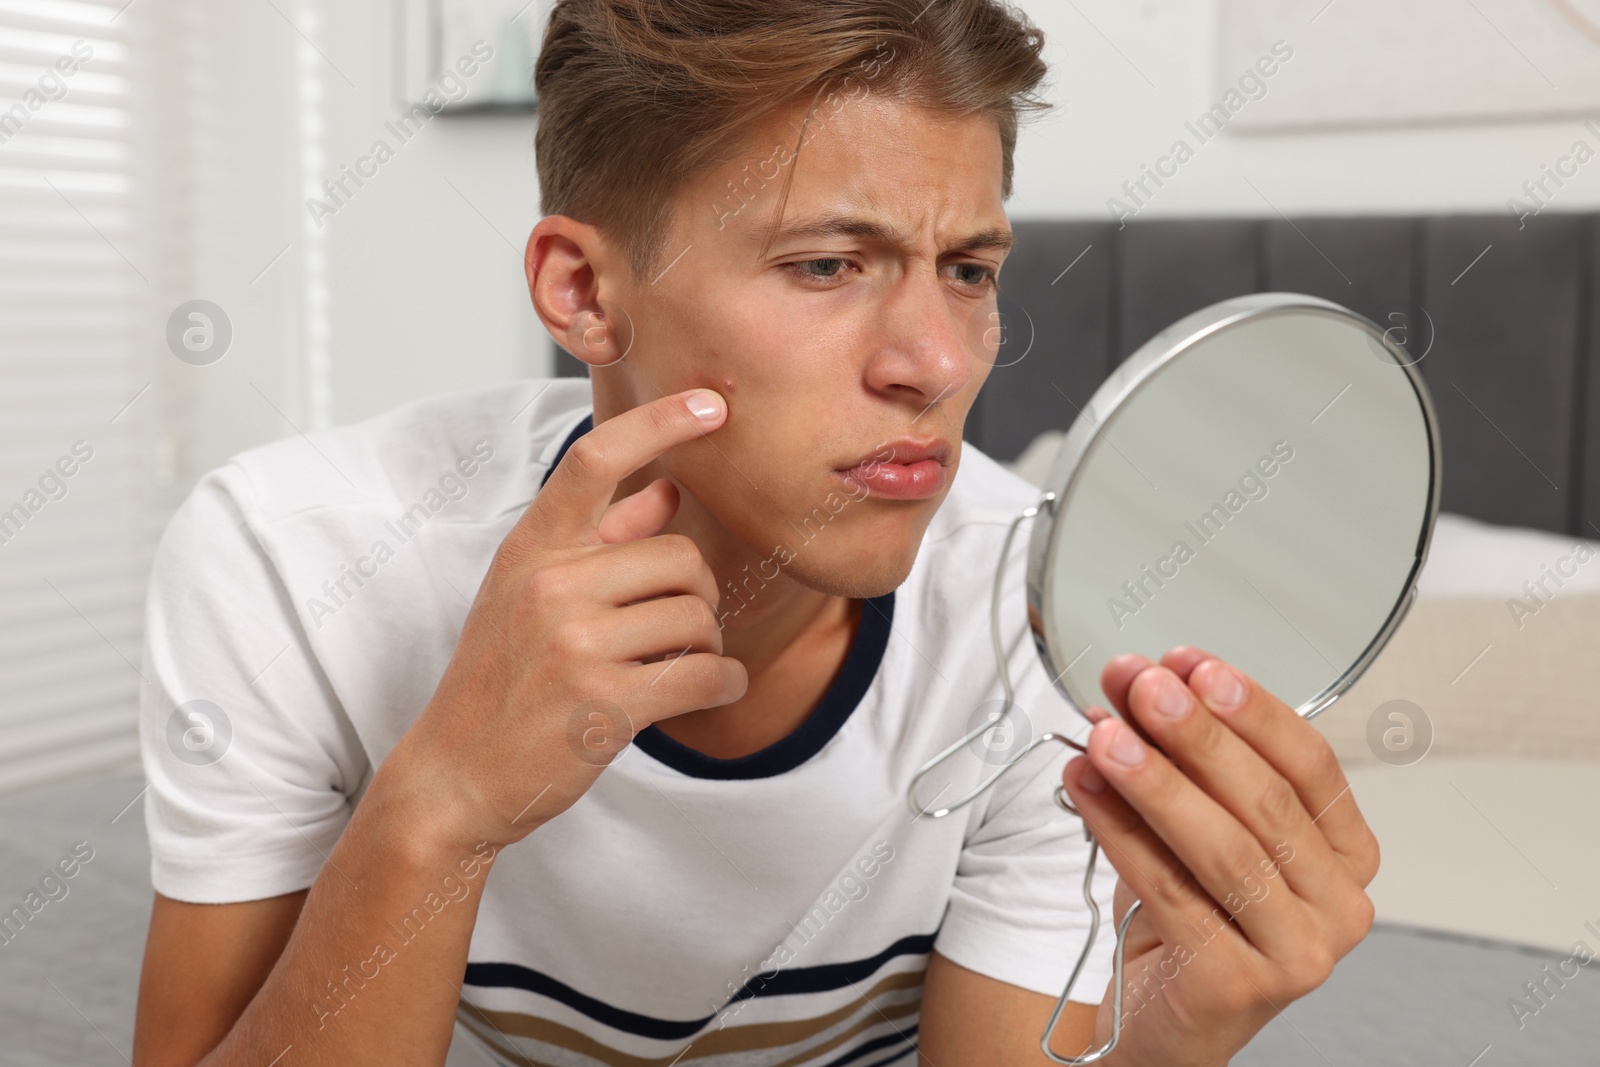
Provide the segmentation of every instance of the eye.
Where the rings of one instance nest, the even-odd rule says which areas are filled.
[[[830,257],[796,262],[783,265],[785,269],[808,281],[830,281],[836,279],[848,264],[847,260],[841,257]]]
[[[964,285],[981,288],[985,288],[998,285],[998,274],[992,269],[977,263],[958,263],[950,265],[957,273],[956,280]]]
[[[838,280],[850,266],[850,261],[843,257],[826,257],[784,264],[783,268],[808,282],[823,283]],[[947,268],[956,272],[953,280],[964,286],[975,289],[998,288],[998,276],[996,270],[977,263],[956,263]]]

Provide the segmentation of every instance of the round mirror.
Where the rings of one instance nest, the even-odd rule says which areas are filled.
[[[1196,645],[1230,662],[1307,717],[1325,708],[1350,686],[1380,651],[1409,607],[1437,513],[1441,471],[1437,424],[1425,386],[1409,358],[1370,321],[1333,303],[1302,295],[1274,293],[1229,300],[1185,318],[1144,345],[1100,388],[1069,430],[1045,488],[1050,492],[1031,533],[1028,582],[1029,621],[1045,665],[1074,707],[1111,706],[1098,683],[1104,661],[1126,651],[1157,658],[1176,644]]]

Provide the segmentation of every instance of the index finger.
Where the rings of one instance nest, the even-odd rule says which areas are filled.
[[[726,414],[726,403],[719,393],[706,389],[696,389],[663,397],[606,420],[573,442],[513,531],[513,537],[535,530],[545,539],[553,538],[564,544],[598,543],[598,525],[621,482],[674,446],[691,441],[721,426]]]

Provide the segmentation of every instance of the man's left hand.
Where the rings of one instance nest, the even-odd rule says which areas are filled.
[[[1063,777],[1069,795],[1119,876],[1112,923],[1102,927],[1101,938],[1110,938],[1135,899],[1144,903],[1129,928],[1124,974],[1124,1027],[1116,1050],[1105,1064],[1213,1067],[1226,1064],[1277,1012],[1319,986],[1371,928],[1374,908],[1365,890],[1379,867],[1379,846],[1352,797],[1341,767],[1323,735],[1277,698],[1225,663],[1196,649],[1179,647],[1154,664],[1140,656],[1118,656],[1102,672],[1102,688],[1124,719],[1095,708],[1088,755],[1071,760]],[[1108,988],[1097,1015],[1095,1048],[1110,1038],[1112,990]]]

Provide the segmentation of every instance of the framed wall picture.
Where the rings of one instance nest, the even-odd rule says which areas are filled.
[[[437,113],[534,112],[537,107],[532,75],[549,0],[391,0],[394,86],[395,101],[405,108],[423,102]]]
[[[1592,116],[1600,107],[1600,0],[1297,0],[1221,0],[1219,91],[1237,89],[1243,78],[1249,105],[1237,108],[1230,125],[1240,129],[1344,125],[1352,126],[1585,114]],[[1262,56],[1271,54],[1275,43],[1294,54],[1288,61],[1275,57],[1283,72],[1269,81],[1249,76]],[[1266,91],[1251,93],[1262,81]]]

